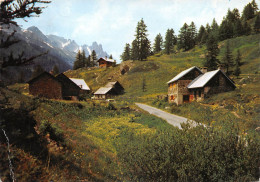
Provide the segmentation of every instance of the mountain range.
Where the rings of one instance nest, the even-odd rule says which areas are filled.
[[[83,49],[88,57],[94,49],[96,53],[98,58],[108,56],[108,54],[103,50],[102,45],[97,43],[98,42],[93,42],[91,46],[85,45],[79,45],[73,40],[62,37],[55,35],[46,35],[41,32],[37,27],[33,26],[26,29],[22,29],[22,28],[14,26],[8,29],[3,29],[3,31],[6,36],[11,33],[15,30],[14,38],[21,41],[13,45],[5,51],[3,56],[7,57],[12,51],[13,57],[17,57],[22,52],[24,52],[24,56],[28,58],[34,56],[44,53],[48,53],[44,55],[35,59],[32,64],[24,66],[16,67],[12,67],[5,69],[2,73],[2,80],[10,81],[13,80],[18,81],[21,74],[24,78],[24,80],[30,79],[32,73],[35,65],[40,65],[44,70],[49,71],[53,69],[54,65],[58,66],[60,72],[66,71],[72,68],[76,55],[79,50],[83,52]]]

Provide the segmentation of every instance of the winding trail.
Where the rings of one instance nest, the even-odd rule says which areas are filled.
[[[145,104],[139,103],[135,103],[138,107],[150,113],[151,114],[156,116],[165,120],[170,124],[181,129],[181,123],[184,123],[188,121],[188,119],[183,117],[172,114],[169,113],[156,108]],[[197,125],[194,123],[193,121],[193,125]]]

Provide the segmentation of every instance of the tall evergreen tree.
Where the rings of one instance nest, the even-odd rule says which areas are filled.
[[[241,60],[241,55],[239,50],[237,50],[237,55],[235,59],[235,63],[239,65],[240,67],[242,65]]]
[[[202,25],[201,26],[198,33],[197,38],[197,43],[199,44],[201,44],[206,43],[202,41],[202,38],[204,34],[206,31],[205,27]]]
[[[242,36],[243,34],[243,27],[241,19],[240,19],[236,20],[236,21],[233,26],[233,32],[235,37]]]
[[[143,77],[142,84],[142,89],[144,93],[146,90],[146,85],[147,87],[145,77]]]
[[[248,21],[244,21],[243,26],[243,35],[250,35],[251,31],[251,27],[250,26],[247,22]]]
[[[254,15],[257,15],[259,8],[258,10],[258,6],[255,1],[256,0],[252,0],[251,5],[254,12]]]
[[[86,55],[84,50],[83,49],[81,57],[80,66],[81,68],[86,67],[87,67],[87,60]]]
[[[192,21],[189,27],[189,29],[190,43],[189,48],[193,48],[195,46],[196,42],[197,34],[197,30],[194,22]]]
[[[139,48],[137,40],[136,39],[132,41],[131,52],[131,59],[134,60],[138,60],[139,58]]]
[[[160,33],[155,37],[155,39],[153,48],[153,52],[156,53],[160,52],[162,49],[163,43],[163,39]]]
[[[137,56],[137,60],[144,60],[149,56],[151,51],[150,50],[150,42],[148,38],[146,37],[148,36],[147,31],[147,27],[144,22],[142,18],[138,23],[136,28],[135,41],[133,46],[132,44],[132,48],[135,52],[134,54],[138,55]]]
[[[82,58],[81,51],[79,50],[76,56],[76,58],[74,62],[73,69],[75,70],[81,68],[82,62]]]
[[[254,32],[256,33],[260,33],[260,15],[259,13],[256,17],[254,24]]]
[[[169,54],[173,52],[174,44],[175,46],[177,41],[175,36],[174,34],[174,30],[172,29],[167,29],[166,36],[165,34],[164,49],[166,54]]]
[[[208,67],[209,70],[212,70],[217,68],[217,65],[219,61],[217,58],[217,57],[219,53],[218,43],[217,39],[213,34],[209,34],[209,36],[206,43],[207,51],[206,55],[206,59],[204,63],[205,68],[206,67]]]
[[[251,3],[248,3],[244,8],[243,10],[242,17],[243,20],[246,21],[254,17],[255,13],[254,9]]]
[[[91,65],[92,67],[96,66],[97,56],[95,50],[93,50],[91,54]]]
[[[130,49],[131,51],[130,44],[127,43],[124,49],[124,51],[121,56],[122,61],[130,60],[131,58]]]
[[[230,49],[230,45],[228,40],[226,46],[226,50],[223,59],[222,57],[222,62],[225,66],[227,71],[227,74],[230,74],[230,68],[234,65],[233,60],[232,53]]]
[[[113,59],[112,53],[111,55],[110,53],[109,59]]]
[[[178,48],[180,49],[184,49],[185,51],[189,50],[191,46],[190,45],[190,41],[191,39],[190,34],[189,27],[185,22],[184,24],[180,30],[179,32],[178,39]]]

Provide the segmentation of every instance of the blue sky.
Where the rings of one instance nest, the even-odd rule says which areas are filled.
[[[179,30],[185,22],[189,24],[194,21],[198,30],[201,25],[206,25],[207,21],[210,25],[214,17],[220,24],[228,9],[238,8],[241,14],[244,6],[252,0],[53,0],[39,17],[31,18],[26,22],[22,20],[17,21],[23,28],[27,28],[31,26],[36,26],[45,34],[54,34],[69,39],[73,39],[80,45],[86,44],[90,46],[94,40],[103,45],[103,49],[119,61],[122,52],[126,43],[131,43],[134,38],[135,30],[138,21],[143,18],[148,30],[149,37],[153,44],[155,36],[160,32],[164,38],[167,28],[173,28],[177,35]]]

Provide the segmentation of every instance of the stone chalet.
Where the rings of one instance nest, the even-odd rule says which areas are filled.
[[[100,58],[97,62],[99,63],[99,67],[110,67],[115,66],[116,62],[116,61],[112,59],[108,59],[107,57],[103,58],[104,57]]]
[[[206,68],[199,69],[199,68],[195,66],[181,72],[168,82],[167,81],[168,87],[168,101],[171,103],[176,103],[177,105],[194,101],[200,101],[210,96],[211,95],[223,92],[231,91],[235,89],[236,87],[233,81],[220,69],[212,71],[207,72]]]
[[[124,89],[121,84],[117,81],[114,82],[112,82],[106,83],[108,84],[103,87],[99,88],[94,94],[94,99],[108,99],[112,98],[117,95],[123,94],[124,93]]]

